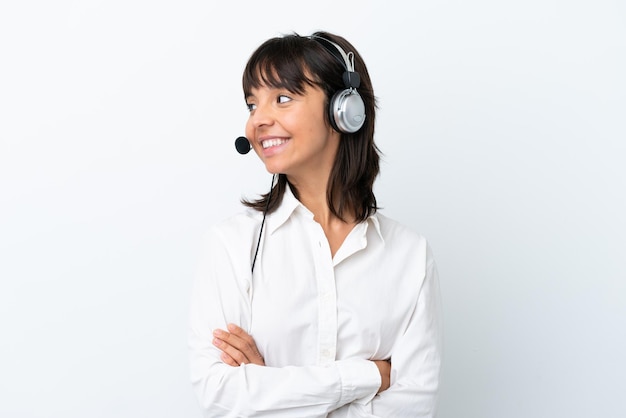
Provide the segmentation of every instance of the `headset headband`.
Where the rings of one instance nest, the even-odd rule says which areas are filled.
[[[346,88],[352,88],[357,89],[360,85],[360,77],[354,68],[354,53],[352,52],[347,53],[336,43],[318,35],[311,35],[309,38],[316,41],[340,61],[346,71],[343,75],[344,84]]]

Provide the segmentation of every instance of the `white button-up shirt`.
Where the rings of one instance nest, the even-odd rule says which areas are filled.
[[[435,413],[442,350],[440,298],[436,267],[426,239],[378,213],[355,226],[333,257],[321,226],[313,218],[313,214],[297,200],[288,187],[280,207],[267,218],[253,275],[251,270],[262,214],[251,210],[231,218],[211,228],[207,236],[192,294],[189,338],[191,379],[205,417],[432,417]],[[267,366],[249,364],[233,367],[222,363],[219,350],[212,345],[212,331],[233,322],[251,334]],[[372,360],[391,359],[391,387],[379,395],[380,373]]]

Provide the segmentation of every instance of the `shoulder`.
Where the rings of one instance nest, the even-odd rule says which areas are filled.
[[[258,212],[251,209],[245,209],[224,219],[218,221],[212,224],[208,229],[208,233],[220,235],[230,235],[234,233],[238,233],[245,232],[258,226],[261,219],[261,215]]]
[[[423,235],[412,228],[396,220],[390,218],[379,212],[373,216],[379,224],[378,228],[387,253],[393,253],[400,254],[405,257],[421,259],[425,264],[430,264],[433,260],[432,251],[428,239]]]
[[[211,246],[220,246],[228,248],[241,248],[250,245],[251,239],[258,231],[261,221],[261,214],[251,209],[247,209],[221,220],[209,226],[205,233],[204,239],[207,244]]]
[[[380,232],[382,237],[385,241],[398,242],[404,245],[408,244],[411,245],[427,245],[427,239],[422,235],[408,226],[377,212],[374,216],[379,224]]]
[[[259,229],[261,218],[253,211],[246,210],[214,223],[204,231],[200,248],[198,272],[201,277],[212,277],[216,280],[230,282],[229,277],[235,277],[235,281],[244,283],[249,278],[252,246]]]
[[[436,264],[431,247],[427,238],[410,227],[376,212],[376,217],[379,223],[380,233],[384,243],[385,259],[390,261],[394,265],[402,266],[402,271],[415,273],[415,276],[420,278],[420,286],[427,277],[437,279],[437,273]]]

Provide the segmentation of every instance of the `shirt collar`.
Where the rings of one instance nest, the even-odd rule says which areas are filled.
[[[295,197],[291,189],[291,186],[287,183],[282,202],[272,215],[272,221],[267,224],[269,233],[272,234],[284,224],[291,216],[297,210],[313,219],[313,214]],[[384,239],[381,231],[380,222],[377,214],[375,213],[369,217],[366,222],[372,225],[381,241],[384,245]],[[367,231],[367,227],[364,231],[364,233]]]
[[[379,216],[377,213],[375,213],[369,217],[368,220],[374,227],[375,230],[382,243],[384,244],[384,239],[382,234],[380,225]]]
[[[272,221],[268,223],[268,230],[270,234],[274,233],[279,228],[290,218],[294,211],[300,207],[305,210],[308,211],[295,197],[288,182],[281,203],[272,215]]]

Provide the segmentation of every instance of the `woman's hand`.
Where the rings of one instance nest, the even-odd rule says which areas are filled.
[[[377,366],[381,375],[381,385],[377,393],[381,393],[390,387],[390,383],[391,365],[390,361],[386,360],[374,360],[374,362]]]
[[[214,335],[213,344],[222,351],[221,359],[227,364],[233,366],[238,366],[242,364],[255,364],[265,366],[264,360],[259,351],[253,338],[241,328],[233,324],[228,324],[227,331],[216,329],[213,334]]]

